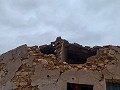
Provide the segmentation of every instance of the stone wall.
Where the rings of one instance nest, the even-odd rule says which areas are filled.
[[[61,60],[61,54],[63,50],[62,49],[62,43],[64,43],[59,40],[52,45],[55,46],[56,54],[45,54],[41,53],[40,48],[43,46],[38,46],[28,47],[27,45],[23,45],[5,53],[0,56],[0,90],[67,90],[67,83],[87,84],[92,85],[93,85],[93,90],[106,90],[106,81],[109,80],[120,80],[120,48],[117,46],[110,46],[99,48],[96,55],[92,56],[88,58],[87,59],[86,63],[82,64],[68,64],[65,60]],[[58,41],[59,41],[59,45],[58,42]]]

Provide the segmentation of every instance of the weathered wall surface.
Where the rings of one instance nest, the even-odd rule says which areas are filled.
[[[91,64],[90,66],[88,65],[71,65],[65,64],[61,66],[58,66],[57,69],[55,69],[52,67],[51,66],[50,70],[47,70],[41,67],[43,66],[40,64],[37,65],[35,70],[37,70],[33,76],[32,77],[32,84],[33,86],[37,84],[40,89],[41,90],[67,90],[67,85],[68,81],[70,83],[87,84],[94,85],[94,90],[106,90],[106,80],[120,80],[120,71],[119,73],[120,67],[120,55],[119,51],[120,49],[115,47],[111,47],[109,48],[105,48],[100,50],[98,53],[101,57],[99,57],[99,61],[98,63],[96,59],[96,63],[93,64],[93,62],[90,63],[90,62],[86,64]],[[89,59],[91,59],[97,57],[98,60],[98,56],[96,56]],[[103,57],[102,55],[103,53]],[[102,61],[103,60],[105,61]],[[95,65],[96,64],[98,65]]]
[[[15,49],[1,55],[0,58],[0,90],[67,90],[67,83],[68,83],[89,84],[94,86],[94,90],[106,90],[106,80],[120,80],[120,48],[118,47],[111,46],[103,48],[102,48],[98,51],[97,55],[91,57],[86,60],[88,61],[84,64],[67,64],[67,63],[60,60],[59,61],[60,57],[58,57],[53,54],[49,54],[49,55],[41,53],[38,47],[36,46],[32,47],[28,47],[26,44]],[[61,52],[56,51],[57,53],[56,55]]]
[[[32,66],[32,62],[34,58],[35,57],[30,56],[28,52],[28,48],[27,45],[22,45],[24,46],[21,46],[15,49],[1,55],[0,58],[0,90],[21,90],[21,89],[25,90],[29,90],[29,88],[37,88],[36,86],[32,87],[33,86],[29,87],[27,86],[30,86],[30,77],[34,71],[33,72],[34,68]]]

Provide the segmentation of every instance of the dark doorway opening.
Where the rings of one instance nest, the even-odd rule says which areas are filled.
[[[93,90],[93,85],[80,84],[71,83],[67,83],[67,90]]]

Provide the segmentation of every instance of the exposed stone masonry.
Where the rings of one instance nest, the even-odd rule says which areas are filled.
[[[92,48],[87,46],[84,47],[78,44],[74,43],[73,44],[59,37],[55,41],[48,45],[34,46],[30,47],[26,45],[23,45],[5,53],[0,56],[0,90],[66,90],[66,84],[67,82],[78,83],[77,80],[81,83],[84,83],[91,84],[95,85],[94,90],[104,90],[104,84],[103,84],[105,79],[112,79],[110,78],[116,79],[120,79],[119,72],[114,72],[120,70],[120,65],[119,67],[120,61],[120,50],[119,46],[112,46],[112,45],[100,47],[101,46],[96,46]],[[86,75],[86,78],[82,78],[85,77]]]

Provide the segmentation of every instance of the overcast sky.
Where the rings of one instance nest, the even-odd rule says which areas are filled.
[[[115,45],[120,45],[120,0],[0,0],[0,53],[2,53],[14,48],[23,44],[34,45],[39,45],[48,43],[49,44],[50,42],[55,40],[57,36],[61,36],[62,38],[66,39],[71,42],[75,42],[84,45],[88,45],[92,46],[97,45],[106,45],[110,44]]]

